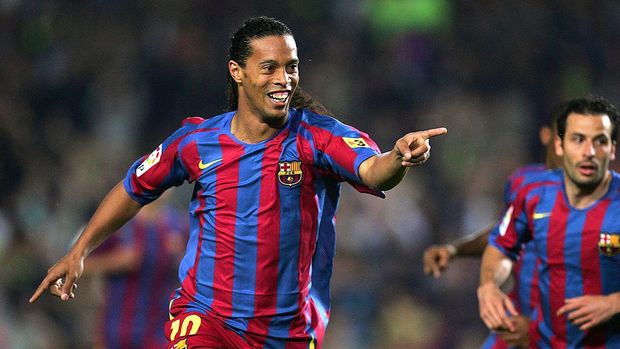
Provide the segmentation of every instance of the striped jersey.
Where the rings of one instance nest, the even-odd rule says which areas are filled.
[[[515,282],[514,286],[509,295],[520,314],[525,316],[529,316],[538,304],[537,279],[537,275],[536,271],[537,261],[536,255],[531,242],[525,244],[521,251],[519,259],[515,262],[512,270]],[[513,172],[505,183],[503,196],[505,207],[509,207],[515,199],[519,189],[526,185],[533,179],[542,172],[546,170],[546,166],[541,163],[533,163],[521,167]],[[508,347],[498,335],[491,333],[487,338],[482,346],[483,349],[503,349]],[[498,229],[493,229],[488,240],[493,240],[497,238],[498,234]]]
[[[168,311],[166,301],[176,286],[174,261],[178,261],[179,253],[170,245],[182,243],[186,240],[184,234],[186,230],[185,215],[180,216],[175,210],[163,210],[157,220],[148,220],[140,215],[135,217],[94,251],[95,255],[105,254],[120,248],[130,248],[139,253],[139,264],[135,270],[105,275],[105,299],[98,318],[101,339],[105,347],[111,349],[134,348],[153,348],[164,347],[167,342],[162,332],[163,324]]]
[[[335,245],[335,218],[341,182],[347,181],[360,191],[383,197],[383,193],[364,187],[358,173],[359,164],[380,152],[378,147],[367,135],[328,116],[320,115],[304,109],[291,109],[285,125],[271,138],[255,144],[242,143],[229,131],[234,112],[222,114],[209,119],[190,118],[152,153],[135,162],[128,172],[124,184],[130,196],[140,203],[145,204],[155,199],[167,188],[180,185],[186,181],[195,184],[190,206],[190,225],[189,242],[178,272],[181,285],[171,301],[171,314],[195,311],[218,317],[229,327],[242,335],[247,333],[264,338],[268,347],[270,338],[281,340],[316,340],[319,347],[329,316],[329,288]]]
[[[509,256],[517,258],[523,243],[531,241],[539,261],[537,268],[540,297],[540,319],[536,325],[536,332],[531,339],[536,348],[620,348],[620,319],[618,315],[589,331],[582,331],[568,321],[566,315],[556,316],[558,309],[564,305],[565,299],[586,295],[607,295],[620,291],[620,205],[620,176],[612,171],[612,179],[607,193],[590,207],[581,210],[571,207],[565,194],[562,169],[544,172],[519,190],[513,205],[509,207],[502,221],[498,226],[496,238],[489,242]]]
[[[524,244],[519,257],[513,267],[513,273],[515,277],[515,284],[513,290],[510,295],[517,309],[522,315],[529,316],[538,304],[539,299],[537,289],[538,286],[536,269],[537,261],[536,254],[533,248],[533,242]],[[519,169],[509,177],[504,193],[504,201],[507,209],[513,203],[520,189],[527,185],[546,169],[545,164],[529,164]],[[495,229],[489,239],[496,239],[499,230]]]

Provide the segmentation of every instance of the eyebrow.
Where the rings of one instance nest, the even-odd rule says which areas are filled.
[[[263,64],[267,63],[271,64],[278,65],[278,63],[276,60],[270,59],[266,59],[268,60],[260,61],[259,64]],[[290,59],[286,64],[286,65],[294,63],[298,63],[301,61],[298,59]]]

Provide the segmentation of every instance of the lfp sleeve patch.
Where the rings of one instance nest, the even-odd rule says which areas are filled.
[[[137,177],[139,177],[159,162],[161,158],[162,150],[162,144],[160,144],[156,150],[155,150],[149,155],[147,159],[146,159],[137,167],[136,172]]]
[[[366,141],[362,138],[357,138],[341,137],[350,148],[359,148],[363,147],[366,148],[370,148],[370,147]]]

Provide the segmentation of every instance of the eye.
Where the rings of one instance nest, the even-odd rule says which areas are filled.
[[[602,138],[598,138],[595,140],[595,144],[598,146],[604,146],[608,144],[609,142],[607,138],[605,137],[600,137]]]
[[[576,143],[582,143],[584,139],[584,137],[580,135],[574,135],[571,137],[571,141],[572,141]]]
[[[287,67],[287,72],[290,73],[296,73],[298,70],[298,64],[294,63],[296,64],[292,64]]]
[[[276,68],[272,65],[264,65],[262,68],[263,71],[269,73],[273,72],[275,69]]]

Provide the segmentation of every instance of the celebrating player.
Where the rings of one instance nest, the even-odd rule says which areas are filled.
[[[136,161],[125,178],[104,199],[84,231],[67,255],[52,267],[31,298],[34,302],[46,289],[67,301],[72,295],[74,282],[81,276],[84,259],[93,248],[132,217],[141,207],[156,199],[167,189],[187,181],[196,184],[190,206],[190,230],[188,246],[179,271],[181,285],[170,301],[170,318],[165,329],[170,347],[209,348],[320,348],[329,316],[329,282],[334,251],[334,216],[338,201],[340,182],[347,181],[359,190],[381,196],[400,182],[409,168],[426,162],[430,155],[429,138],[448,132],[445,127],[409,133],[396,141],[392,150],[381,154],[376,145],[366,134],[312,110],[313,100],[298,90],[299,76],[297,49],[292,33],[283,23],[270,18],[249,18],[232,36],[228,64],[231,111],[208,119],[190,118],[152,153]]]

